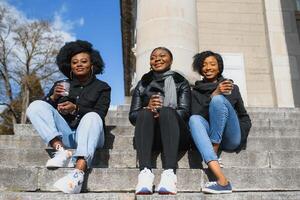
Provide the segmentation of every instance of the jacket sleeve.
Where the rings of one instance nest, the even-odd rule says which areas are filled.
[[[189,116],[190,116],[191,106],[191,89],[189,85],[188,81],[185,81],[182,85],[179,91],[178,97],[178,106],[176,110],[178,114],[182,119],[187,120],[188,120]]]
[[[134,125],[135,125],[138,113],[139,110],[143,109],[141,94],[140,88],[141,86],[142,88],[141,83],[140,81],[135,88],[132,97],[131,104],[129,114],[129,120],[133,126]]]
[[[106,115],[108,111],[110,105],[110,101],[111,89],[107,84],[105,84],[103,89],[102,89],[99,97],[94,107],[90,108],[89,107],[79,106],[78,109],[77,114],[78,114],[82,116],[89,112],[95,112],[99,114],[103,121],[104,121]]]
[[[52,87],[48,93],[43,99],[43,101],[45,101],[50,104],[55,108],[57,108],[57,102],[53,101],[52,100],[50,97],[53,93],[54,91],[54,89],[56,85],[56,82]]]
[[[210,96],[208,95],[201,94],[201,93],[195,90],[192,90],[192,96],[191,111],[192,115],[200,115],[206,119],[208,122],[209,118],[209,111],[208,113],[209,108],[209,104],[211,100]]]

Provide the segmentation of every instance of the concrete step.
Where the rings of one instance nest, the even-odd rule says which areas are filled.
[[[252,119],[252,123],[253,127],[292,127],[300,129],[300,118],[296,119],[287,119],[289,120],[283,119],[269,119],[265,118],[267,119]],[[127,117],[114,117],[112,118],[106,118],[106,125],[113,126],[117,126],[115,125],[122,126],[132,126]]]
[[[52,149],[0,149],[0,154],[1,160],[0,167],[3,166],[18,167],[27,166],[44,167],[48,159],[53,156],[54,150]],[[97,168],[136,168],[136,151],[119,151],[113,150],[103,149],[101,150],[97,150],[95,154],[92,167]]]
[[[300,169],[292,168],[288,169],[284,168],[276,169],[244,169],[232,168],[230,169],[223,169],[223,171],[232,183],[234,191],[291,191],[300,190]],[[49,170],[45,168],[31,167],[14,168],[12,167],[0,167],[0,191],[46,191],[57,191],[57,189],[53,187],[53,183],[61,177],[68,173],[73,169],[63,168],[55,170]],[[137,178],[139,173],[139,169],[124,169],[102,168],[94,168],[86,177],[86,186],[84,190],[95,192],[130,192],[134,191],[137,182]],[[177,169],[178,184],[177,185],[179,192],[200,192],[200,188],[208,181],[207,173],[212,181],[213,177],[206,170],[194,169]],[[157,187],[162,170],[152,170],[156,176],[154,183]]]
[[[241,151],[239,154],[233,153],[222,152],[221,157],[225,168],[300,168],[300,151],[265,151],[261,152],[255,151]],[[51,149],[0,149],[0,153],[1,161],[0,166],[8,167],[27,166],[44,167],[46,162],[50,158],[54,151]],[[93,162],[93,168],[135,168],[139,165],[137,163],[138,161],[136,151],[127,151],[106,150],[97,150]],[[180,152],[178,159],[178,168],[193,168],[191,169],[207,168],[206,164],[202,161],[201,157],[197,151],[189,151],[187,152]],[[161,155],[157,152],[152,157],[153,168],[162,168],[162,162]]]
[[[250,118],[254,120],[257,119],[282,119],[286,120],[299,119],[300,117],[300,111],[285,111],[271,110],[268,112],[263,112],[259,111],[253,112],[249,112]],[[115,117],[128,118],[129,114],[129,111],[111,110],[107,113],[106,119],[107,118],[111,118]]]
[[[266,107],[246,107],[247,112],[252,113],[268,113],[275,112],[279,113],[280,112],[291,113],[295,113],[300,112],[300,108],[282,108]]]
[[[273,127],[267,126],[253,126],[250,131],[249,136],[250,137],[254,136],[255,137],[300,137],[300,127],[296,126],[280,126],[282,127],[277,126]],[[135,127],[131,126],[112,125],[106,127],[106,132],[108,135],[121,136],[133,136]],[[15,124],[14,126],[14,130],[15,136],[37,136],[38,134],[31,124]],[[299,124],[300,126],[300,121]]]
[[[259,151],[294,150],[300,150],[300,137],[253,137],[249,136],[247,146],[247,150],[254,151]],[[40,137],[36,135],[37,136],[32,136],[4,135],[0,135],[0,148],[22,148],[26,149],[31,148],[45,148],[46,146],[42,141]],[[104,148],[106,149],[127,150],[133,150],[133,136],[113,135],[107,135]]]
[[[300,112],[300,108],[282,108],[264,107],[246,107],[247,112],[250,113],[269,113],[274,112],[278,113],[282,112],[289,113],[295,113]],[[127,113],[130,109],[130,104],[125,104],[121,105],[118,105],[117,110],[118,111],[127,111]]]
[[[139,195],[135,197],[134,192],[128,193],[83,193],[74,195],[70,194],[65,194],[58,192],[6,192],[0,193],[0,200],[42,200],[71,200],[84,200],[82,199],[91,200],[259,200],[299,200],[300,193],[299,191],[289,192],[273,192],[235,192],[231,194],[210,195],[201,193],[179,193],[176,195],[160,195],[156,194],[150,195]]]
[[[252,127],[249,134],[249,137],[277,137],[275,138],[282,137],[300,137],[300,129],[291,127]]]

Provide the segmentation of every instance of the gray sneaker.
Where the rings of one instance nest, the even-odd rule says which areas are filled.
[[[232,193],[232,187],[229,181],[228,184],[224,186],[221,185],[216,182],[209,182],[207,183],[206,183],[204,188],[202,188],[202,192],[204,193],[213,194],[230,193]]]

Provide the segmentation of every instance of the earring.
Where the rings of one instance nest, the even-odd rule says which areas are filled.
[[[91,72],[90,77],[92,77],[94,73],[93,70],[93,66],[91,66]]]
[[[70,78],[72,81],[73,77],[73,71],[71,69],[70,74]]]

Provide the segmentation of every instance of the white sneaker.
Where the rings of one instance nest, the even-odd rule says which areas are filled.
[[[64,177],[60,179],[54,183],[54,187],[65,193],[73,194],[77,194],[80,193],[84,179],[84,173],[83,171],[78,169],[74,169],[73,171]]]
[[[153,187],[154,175],[149,168],[145,168],[141,171],[140,172],[138,178],[138,185],[137,183],[135,194],[139,195],[142,194],[152,194],[153,192]]]
[[[72,155],[72,152],[68,150],[66,150],[62,147],[61,147],[54,153],[54,157],[48,160],[46,164],[46,167],[49,168],[64,167],[68,167],[69,162]]]
[[[167,169],[169,170],[164,170],[161,176],[161,178],[160,182],[158,186],[158,193],[161,194],[177,194],[177,177],[174,173],[173,169]]]

